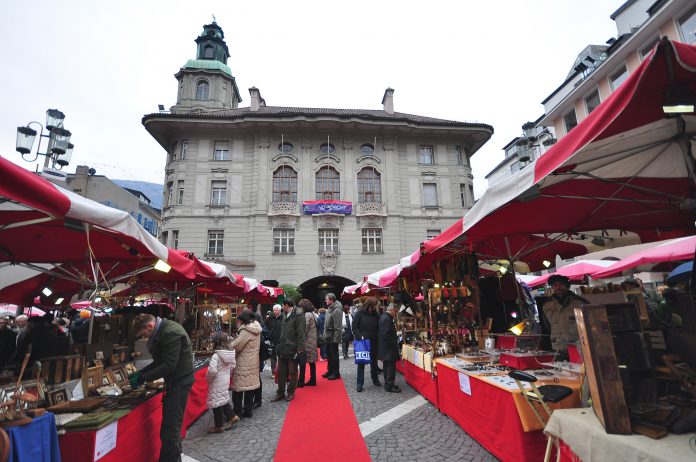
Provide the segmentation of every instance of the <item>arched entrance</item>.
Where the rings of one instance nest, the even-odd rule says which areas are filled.
[[[344,287],[355,284],[352,280],[339,276],[320,276],[308,280],[302,283],[299,287],[302,293],[303,297],[308,299],[318,308],[325,307],[325,297],[327,293],[334,293],[339,301]]]

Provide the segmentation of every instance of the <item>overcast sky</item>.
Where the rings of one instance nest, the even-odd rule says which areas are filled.
[[[454,120],[492,124],[496,134],[473,158],[476,197],[486,189],[485,175],[503,159],[502,147],[521,132],[521,125],[543,114],[542,101],[563,82],[578,53],[589,43],[602,44],[617,33],[610,16],[625,0],[557,0],[419,1],[355,0],[348,2],[298,0],[294,1],[95,1],[93,0],[5,2],[0,17],[0,57],[3,71],[0,77],[0,155],[33,170],[37,164],[25,162],[15,150],[16,127],[34,120],[44,123],[46,108],[58,108],[66,114],[65,127],[73,132],[74,154],[68,172],[85,163],[111,178],[163,183],[165,152],[142,127],[141,117],[163,104],[168,108],[176,102],[176,73],[187,60],[195,57],[195,39],[215,13],[231,54],[228,62],[242,94],[242,107],[249,104],[248,87],[258,86],[268,105],[343,108],[380,109],[384,88],[393,87],[395,111]]]

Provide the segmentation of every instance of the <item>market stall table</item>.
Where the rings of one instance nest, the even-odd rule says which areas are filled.
[[[97,460],[108,462],[138,461],[143,462],[154,461],[158,460],[161,443],[159,435],[162,417],[162,394],[160,393],[145,401],[123,417],[117,420],[117,429],[116,446]],[[70,432],[59,436],[60,450],[63,461],[76,462],[91,462],[97,459],[95,452],[98,430],[94,431]],[[186,435],[186,430],[207,410],[206,403],[208,387],[205,377],[207,366],[195,372],[195,382],[189,395],[182,428],[182,437]]]
[[[400,361],[397,361],[397,368],[404,376],[405,381],[436,407],[439,407],[437,376],[432,367],[432,353],[424,353],[420,350],[406,344],[402,346],[402,357]]]
[[[670,434],[665,437],[656,440],[640,435],[615,435],[607,434],[591,408],[582,409],[565,409],[553,412],[545,431],[558,438],[560,442],[562,460],[589,460],[596,462],[624,460],[661,461],[667,462],[690,461],[696,460],[696,453],[693,442],[696,438],[693,432],[680,435]]]
[[[547,442],[542,430],[543,427],[514,383],[510,384],[507,375],[487,376],[479,376],[469,373],[457,365],[464,361],[450,358],[440,358],[436,360],[438,373],[439,405],[440,411],[451,418],[471,436],[494,455],[502,461],[538,461],[543,460]],[[574,389],[574,394],[552,407],[574,407],[579,405],[580,379],[560,378],[559,383]],[[540,376],[539,385],[543,383]]]
[[[25,425],[5,428],[10,440],[10,445],[9,462],[61,462],[61,454],[59,448],[54,416],[51,412],[44,415],[33,419],[31,423]],[[68,461],[71,459],[62,459]]]

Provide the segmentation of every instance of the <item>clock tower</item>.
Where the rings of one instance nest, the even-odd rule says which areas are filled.
[[[212,23],[204,26],[203,31],[195,40],[197,47],[196,59],[189,59],[175,76],[178,81],[178,89],[177,104],[171,108],[171,112],[200,112],[217,111],[237,108],[241,98],[238,88],[227,61],[229,57],[229,51],[224,39],[224,33],[221,27],[214,20]]]

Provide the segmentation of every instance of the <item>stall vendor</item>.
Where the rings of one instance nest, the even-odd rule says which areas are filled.
[[[587,300],[577,295],[570,291],[570,279],[561,275],[553,275],[548,280],[548,284],[551,286],[553,294],[551,300],[545,303],[542,308],[550,330],[550,338],[553,350],[557,351],[561,358],[567,354],[567,347],[569,343],[577,342],[579,337],[575,316],[574,309],[584,304],[589,304]]]
[[[138,314],[133,322],[133,331],[138,336],[148,338],[148,348],[154,358],[152,363],[129,377],[130,384],[135,388],[147,381],[153,381],[163,377],[165,382],[162,404],[162,421],[160,433],[161,445],[159,462],[181,461],[181,441],[180,434],[189,393],[194,382],[192,346],[188,335],[182,326],[174,321],[155,317],[149,314]]]

